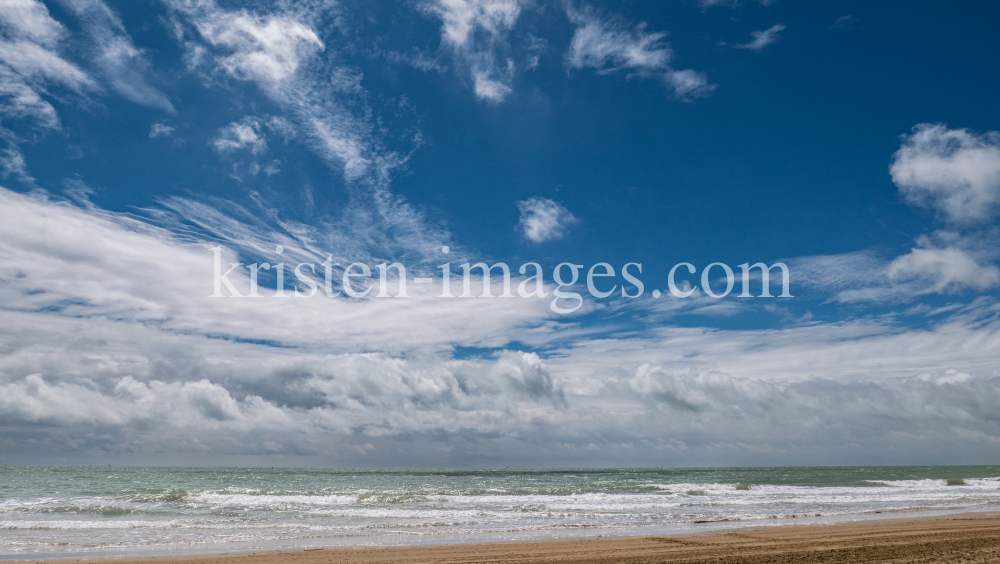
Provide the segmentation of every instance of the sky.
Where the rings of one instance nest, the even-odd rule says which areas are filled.
[[[467,0],[226,2],[210,0],[5,0],[0,3],[0,464],[149,464],[376,467],[574,467],[1000,463],[1000,73],[1000,6],[989,3],[718,0],[620,1]],[[499,268],[492,270],[492,297],[482,297],[482,274],[471,274],[465,298],[461,264],[509,265],[512,293],[505,297]],[[787,267],[787,297],[779,267],[771,269],[767,297],[759,268],[749,273],[745,292],[740,264]],[[406,297],[397,269],[387,269],[383,293],[378,264],[405,267]],[[250,293],[253,263],[260,298],[238,297]]]

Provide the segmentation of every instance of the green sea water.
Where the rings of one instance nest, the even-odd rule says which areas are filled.
[[[207,468],[157,467],[36,467],[0,466],[0,558],[206,551],[339,544],[396,544],[412,542],[449,542],[601,534],[632,534],[686,532],[694,527],[794,523],[854,519],[917,512],[951,512],[1000,509],[1000,466],[737,468],[564,469],[535,470]]]

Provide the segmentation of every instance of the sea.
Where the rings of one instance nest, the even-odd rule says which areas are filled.
[[[368,546],[520,540],[582,536],[668,534],[734,527],[820,523],[894,517],[1000,510],[1000,466],[713,468],[578,469],[346,469],[182,467],[106,467],[0,466],[0,560],[206,553],[339,546]]]

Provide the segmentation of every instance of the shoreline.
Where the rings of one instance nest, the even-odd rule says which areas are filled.
[[[12,561],[138,564],[321,564],[332,562],[355,564],[379,563],[420,564],[435,562],[480,563],[510,561],[541,564],[554,563],[626,562],[636,564],[670,561],[756,564],[786,562],[1000,562],[1000,512],[967,512],[935,516],[893,517],[811,524],[757,524],[741,527],[727,527],[691,533],[587,536],[484,542],[382,546],[310,546],[291,549],[193,553],[147,556],[104,556],[97,558],[70,555],[52,558],[29,557]]]

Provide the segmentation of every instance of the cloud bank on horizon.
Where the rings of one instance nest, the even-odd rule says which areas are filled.
[[[883,120],[848,113],[803,126],[828,99],[785,100],[789,92],[817,78],[802,72],[801,53],[826,53],[835,42],[848,62],[867,55],[888,13],[875,8],[848,17],[865,27],[830,25],[848,16],[776,2],[693,1],[666,8],[508,0],[446,0],[373,6],[346,2],[259,2],[240,8],[210,0],[166,0],[147,7],[96,0],[13,0],[0,5],[0,382],[0,462],[332,464],[346,466],[590,466],[990,462],[1000,440],[1000,231],[1000,119],[989,95],[1000,87],[993,78],[960,115],[941,105],[930,123],[926,107],[957,92],[929,92],[917,110],[900,103]],[[534,261],[545,274],[536,287],[546,297],[440,298],[442,264],[510,262],[514,288],[532,274],[516,267]],[[780,263],[788,264],[794,298],[711,297],[700,271],[709,264]],[[282,300],[273,271],[234,269],[228,277],[243,291],[259,276],[262,299],[212,299],[213,247],[231,264],[289,264]],[[552,269],[560,263],[581,264],[582,307],[565,316],[549,306],[558,285]],[[322,286],[324,267],[339,281],[355,261],[371,267],[373,291],[357,299]],[[407,286],[408,299],[378,290],[378,264],[397,262],[435,284]],[[587,294],[587,270],[601,262],[616,273],[605,298]],[[677,271],[686,299],[668,292],[668,270],[681,261],[697,266],[698,274]],[[313,293],[290,272],[298,263],[312,264]],[[872,105],[901,84],[872,84]],[[622,284],[627,262],[643,286]],[[832,65],[829,84],[847,88],[842,74]],[[759,271],[749,282],[757,297],[763,289]],[[844,96],[829,85],[814,95]]]

